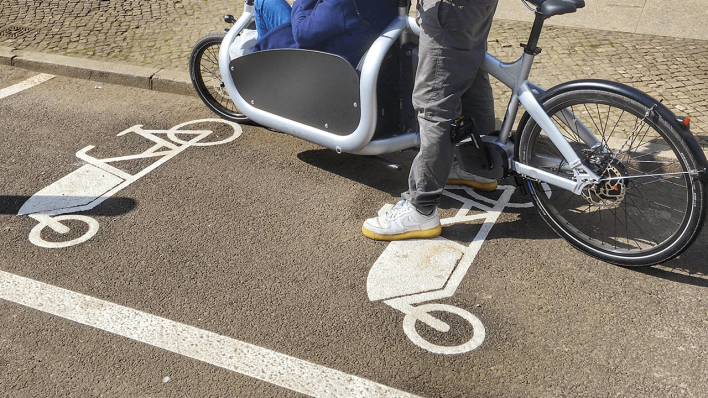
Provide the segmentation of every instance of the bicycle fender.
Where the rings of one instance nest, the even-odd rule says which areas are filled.
[[[594,79],[584,79],[562,83],[548,90],[537,99],[543,107],[543,103],[554,96],[566,93],[570,91],[590,89],[631,97],[638,102],[648,108],[654,107],[654,111],[665,120],[677,131],[687,144],[689,150],[696,160],[699,172],[699,177],[703,182],[708,183],[708,161],[703,151],[688,128],[679,122],[676,115],[663,104],[647,94],[637,89],[621,83],[611,81]],[[519,142],[520,136],[526,124],[531,117],[526,111],[520,120],[515,137],[517,142]],[[514,154],[518,158],[518,148]]]

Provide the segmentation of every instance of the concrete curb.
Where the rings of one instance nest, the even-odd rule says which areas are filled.
[[[71,57],[60,55],[14,49],[7,47],[0,47],[0,64],[45,73],[101,82],[185,95],[195,95],[188,72],[177,70],[153,68],[133,65]]]
[[[180,70],[168,69],[162,69],[151,77],[151,89],[157,91],[196,96],[196,92],[192,84],[189,73]]]
[[[1,47],[0,45],[0,65],[11,65],[12,60],[15,56],[15,54],[13,54],[14,50],[14,49],[7,47]]]

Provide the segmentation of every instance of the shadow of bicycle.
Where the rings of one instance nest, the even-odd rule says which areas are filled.
[[[683,253],[679,256],[665,263],[651,267],[637,268],[636,271],[651,276],[689,285],[704,287],[708,287],[708,262],[705,260],[708,255],[708,232],[704,229],[693,244]]]
[[[80,212],[80,214],[91,216],[116,216],[128,213],[137,207],[138,203],[135,199],[123,197],[112,197],[107,199],[96,207],[87,211]],[[9,214],[14,215],[18,213],[22,207],[31,197],[19,195],[0,195],[0,214]],[[78,203],[82,203],[94,198],[88,198],[85,200],[79,197],[68,199],[74,199]],[[67,196],[57,197],[57,201],[67,201]],[[51,202],[50,198],[46,201]]]
[[[339,154],[327,149],[303,151],[296,156],[302,161],[320,169],[337,175],[386,193],[394,197],[400,197],[401,193],[408,189],[408,173],[412,162],[417,152],[413,150],[382,155],[381,158],[401,166],[400,170],[396,171],[383,165],[379,160],[375,160],[368,157],[348,154]],[[513,215],[513,220],[500,221],[490,235],[490,239],[508,238],[557,239],[558,235],[543,222],[534,208],[522,208],[506,207],[504,213]],[[463,242],[474,236],[481,226],[481,222],[460,224],[446,226],[443,233],[445,237]],[[460,208],[460,202],[447,196],[442,196],[439,208],[441,218],[453,216]],[[501,193],[497,191],[492,193],[478,192],[480,196],[496,201]],[[515,193],[512,202],[531,202],[530,197]],[[500,185],[516,185],[511,178],[500,182]],[[464,194],[455,189],[449,189],[458,194]]]

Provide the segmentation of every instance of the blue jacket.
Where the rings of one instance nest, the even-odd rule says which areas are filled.
[[[397,15],[397,0],[297,0],[293,5],[290,23],[283,24],[271,30],[258,40],[253,51],[282,48],[296,48],[311,49],[340,55],[355,66],[372,43],[393,20]],[[357,14],[357,7],[360,13],[361,17]]]

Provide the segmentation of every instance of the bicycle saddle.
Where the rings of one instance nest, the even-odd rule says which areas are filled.
[[[523,0],[534,5],[537,7],[537,11],[545,17],[549,18],[552,16],[576,12],[578,8],[582,8],[586,5],[584,0]]]

